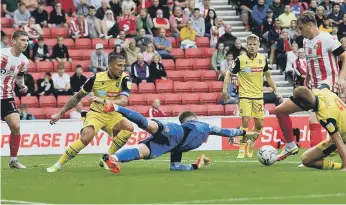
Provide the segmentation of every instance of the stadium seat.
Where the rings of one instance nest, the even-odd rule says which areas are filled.
[[[177,104],[181,104],[182,99],[182,95],[179,93],[167,93],[163,95],[164,101],[164,102],[166,105]]]
[[[179,71],[168,70],[167,72],[166,70],[167,76],[168,78],[174,81],[182,81],[184,80],[183,76],[183,72]]]
[[[135,110],[141,114],[146,117],[150,117],[148,115],[148,111],[150,107],[148,106],[136,106],[136,109]]]
[[[83,61],[72,61],[72,66],[71,70],[74,71],[75,71],[75,69],[77,65],[81,65],[83,67],[83,71],[85,72],[89,71],[90,62],[89,60],[85,60]]]
[[[146,97],[147,105],[152,105],[152,104],[155,99],[159,99],[161,102],[161,104],[164,104],[164,96],[161,94],[157,94],[150,93],[146,94]]]
[[[96,49],[96,45],[97,43],[101,43],[103,45],[104,49],[108,49],[109,47],[109,45],[108,40],[107,40],[103,38],[93,38],[92,40],[91,38],[92,48],[95,49]],[[111,48],[113,47],[112,45]]]
[[[191,82],[174,82],[174,92],[190,92],[191,90]]]
[[[209,87],[207,83],[205,82],[195,82],[191,83],[191,88],[192,92],[202,92],[207,93],[209,91]]]
[[[15,103],[17,107],[19,107],[21,103],[20,99],[18,98],[20,97],[15,97]]]
[[[75,48],[78,49],[89,49],[93,48],[91,46],[91,40],[88,38],[79,38],[81,39],[76,39],[75,42]],[[84,53],[84,50],[83,51]]]
[[[209,84],[209,92],[221,92],[223,88],[223,82],[221,81],[211,81]]]
[[[64,63],[65,72],[71,72],[72,71],[70,62],[64,62],[63,65]],[[60,63],[56,61],[54,62],[53,63],[53,71],[56,72],[57,72],[57,66],[62,63]]]
[[[217,99],[217,97],[215,93],[200,93],[199,96],[201,105],[202,104],[215,104],[217,101],[216,97]]]
[[[37,72],[52,72],[53,70],[53,63],[49,61],[40,61],[42,62],[38,62],[40,63],[35,66],[37,66],[36,68]]]
[[[171,42],[172,48],[177,48],[176,39],[173,37],[167,37],[170,42]]]
[[[115,42],[117,38],[110,38],[109,41],[109,48],[113,48],[114,46],[114,42]]]
[[[173,83],[173,80],[168,78],[165,80],[161,79],[157,79],[155,80],[155,84],[162,82],[169,82]]]
[[[209,113],[208,112],[207,106],[203,105],[191,105],[190,108],[190,110],[196,114],[197,115],[205,116]]]
[[[29,112],[35,116],[35,119],[50,119],[51,114],[50,116],[49,114],[49,118],[46,117],[47,113],[46,115],[47,110],[44,108],[32,108],[28,109],[28,111]],[[56,114],[55,112],[54,114]]]
[[[36,72],[36,66],[35,62],[34,62],[30,60],[29,59],[28,71],[29,73],[34,72]]]
[[[139,93],[155,93],[155,85],[152,83],[140,83],[138,87],[139,87]]]
[[[91,55],[94,50],[90,49],[83,49],[82,58],[83,60],[87,60],[90,61]]]
[[[70,49],[69,51],[69,55],[72,60],[74,61],[78,61],[82,60],[82,52],[80,50]]]
[[[208,39],[208,37],[196,37],[195,41],[198,48],[205,47],[210,47],[209,37]]]
[[[274,115],[275,115],[275,108],[276,108],[275,104],[265,104],[265,110],[268,110],[269,112],[269,114]]]
[[[93,72],[83,72],[83,75],[87,78],[89,78],[95,75],[94,74]]]
[[[218,77],[218,75],[216,71],[214,70],[205,70],[204,72],[203,70],[201,77],[201,81],[216,81]]]
[[[90,101],[89,103],[90,97],[86,96],[87,97],[82,98],[82,100],[80,101],[83,105],[84,106],[90,106]],[[59,102],[59,99],[58,100]]]
[[[199,104],[200,102],[200,97],[198,93],[182,93],[182,104]]]
[[[164,111],[165,116],[167,117],[171,117],[172,115],[172,106],[170,105],[162,105],[159,107],[159,111],[160,109],[163,113]]]
[[[174,117],[179,115],[180,112],[190,110],[191,106],[192,105],[173,105],[172,108],[172,116],[174,116]]]
[[[129,98],[129,105],[145,105],[147,104],[146,99],[146,95],[144,94],[131,94]]]
[[[202,56],[204,58],[212,58],[213,53],[215,49],[216,48],[201,48]]]
[[[108,53],[106,54],[108,55],[115,50],[111,49],[104,49],[104,52]]]
[[[201,72],[195,71],[183,71],[185,72],[181,72],[183,76],[185,82],[186,81],[200,81],[201,79]]]
[[[54,49],[53,48],[57,43],[57,39],[53,38],[49,39],[46,39],[44,40],[45,44],[49,46],[50,50]]]
[[[21,100],[22,104],[24,104],[28,107],[32,107],[37,108],[38,106],[38,100],[36,96],[24,96],[20,98],[22,99]]]
[[[162,59],[161,62],[163,64],[164,68],[166,71],[169,70],[174,70],[176,69],[174,61],[171,59]]]
[[[64,106],[69,100],[72,96],[58,96],[57,99],[57,107],[59,107],[59,108]]]
[[[176,69],[179,70],[192,70],[193,66],[193,60],[189,59],[177,59],[176,62]]]
[[[10,24],[9,19],[8,19],[5,17],[1,17],[1,24],[2,28],[9,28],[10,26]]]
[[[193,69],[196,70],[206,70],[210,69],[211,61],[211,59],[207,58],[196,58],[194,61],[193,65]]]
[[[184,58],[185,55],[183,49],[177,48],[172,48],[170,54],[171,55],[177,58]]]
[[[69,49],[70,52],[70,49],[74,49],[75,48],[75,44],[73,39],[67,38],[63,40],[64,45]]]
[[[185,57],[188,58],[200,58],[202,53],[201,54],[201,49],[197,48],[187,48],[189,49],[185,49]]]
[[[67,28],[51,28],[51,36],[52,38],[56,38],[61,36],[65,38],[69,38],[69,33]]]
[[[53,96],[40,96],[39,101],[39,106],[40,108],[47,107],[56,107],[57,105],[56,98]]]
[[[224,115],[225,111],[224,110],[224,106],[222,105],[206,105],[208,110],[208,116],[217,116]]]
[[[52,115],[53,115],[60,111],[62,109],[60,108],[45,108],[46,112],[45,112],[46,114],[45,118],[48,119],[50,119]],[[69,115],[72,111],[65,113],[63,117],[63,119],[69,118]]]
[[[131,88],[131,93],[139,93],[138,90],[138,85],[136,83],[132,83]]]
[[[6,35],[11,36],[15,29],[13,28],[1,28],[1,29]],[[9,37],[9,41],[10,43],[10,39]]]
[[[45,73],[43,72],[39,72],[37,73],[30,73],[32,76],[35,82],[36,85],[37,80],[43,78],[44,78]]]
[[[41,28],[43,32],[43,37],[44,39],[48,39],[51,38],[51,32],[49,28]]]
[[[173,92],[174,90],[174,84],[170,81],[166,81],[168,82],[160,82],[156,84],[156,91],[159,93],[166,93]]]
[[[231,116],[235,116],[237,113],[237,105],[235,104],[229,104],[225,105],[225,115]]]

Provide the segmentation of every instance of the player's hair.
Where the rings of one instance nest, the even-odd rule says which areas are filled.
[[[27,32],[22,30],[15,30],[17,31],[13,32],[12,36],[12,40],[15,40],[21,36],[29,36]]]
[[[255,40],[259,42],[259,37],[257,35],[253,34],[252,34],[248,36],[247,37],[247,42]]]
[[[180,123],[184,123],[186,118],[192,116],[197,117],[196,114],[191,111],[182,111],[179,115],[178,117],[180,122]]]
[[[108,56],[108,60],[109,64],[113,61],[120,59],[121,60],[125,60],[125,57],[123,55],[115,54],[117,53],[112,53]]]
[[[306,11],[302,13],[301,16],[298,17],[297,21],[297,25],[311,23],[314,25],[317,25],[317,22],[315,17],[315,13],[311,11]]]
[[[314,96],[310,90],[307,87],[303,86],[299,86],[301,87],[297,87],[293,92],[293,96],[295,101],[299,103],[302,108],[303,106],[305,110],[308,110],[313,108]]]

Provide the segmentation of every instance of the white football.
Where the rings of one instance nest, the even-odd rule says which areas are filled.
[[[274,164],[276,161],[278,156],[277,150],[273,147],[269,145],[265,145],[258,150],[258,154],[257,154],[259,162],[264,165],[268,166]]]

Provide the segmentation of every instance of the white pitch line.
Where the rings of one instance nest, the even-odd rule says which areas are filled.
[[[46,203],[34,202],[26,201],[12,200],[1,199],[0,201],[3,203],[6,202],[4,203],[8,202],[7,203],[24,204],[40,204],[42,205]]]
[[[306,195],[302,195],[286,196],[282,196],[262,197],[242,198],[227,198],[223,199],[203,200],[196,200],[186,201],[176,202],[173,204],[184,204],[197,203],[195,204],[207,203],[211,204],[214,203],[231,202],[250,201],[256,201],[271,200],[275,200],[294,199],[305,199],[316,198],[335,197],[345,197],[346,195],[346,193],[333,193],[331,194],[324,194]]]

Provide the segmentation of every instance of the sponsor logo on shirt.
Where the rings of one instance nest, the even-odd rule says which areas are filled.
[[[114,97],[119,96],[119,92],[107,92],[106,96],[109,97]]]

